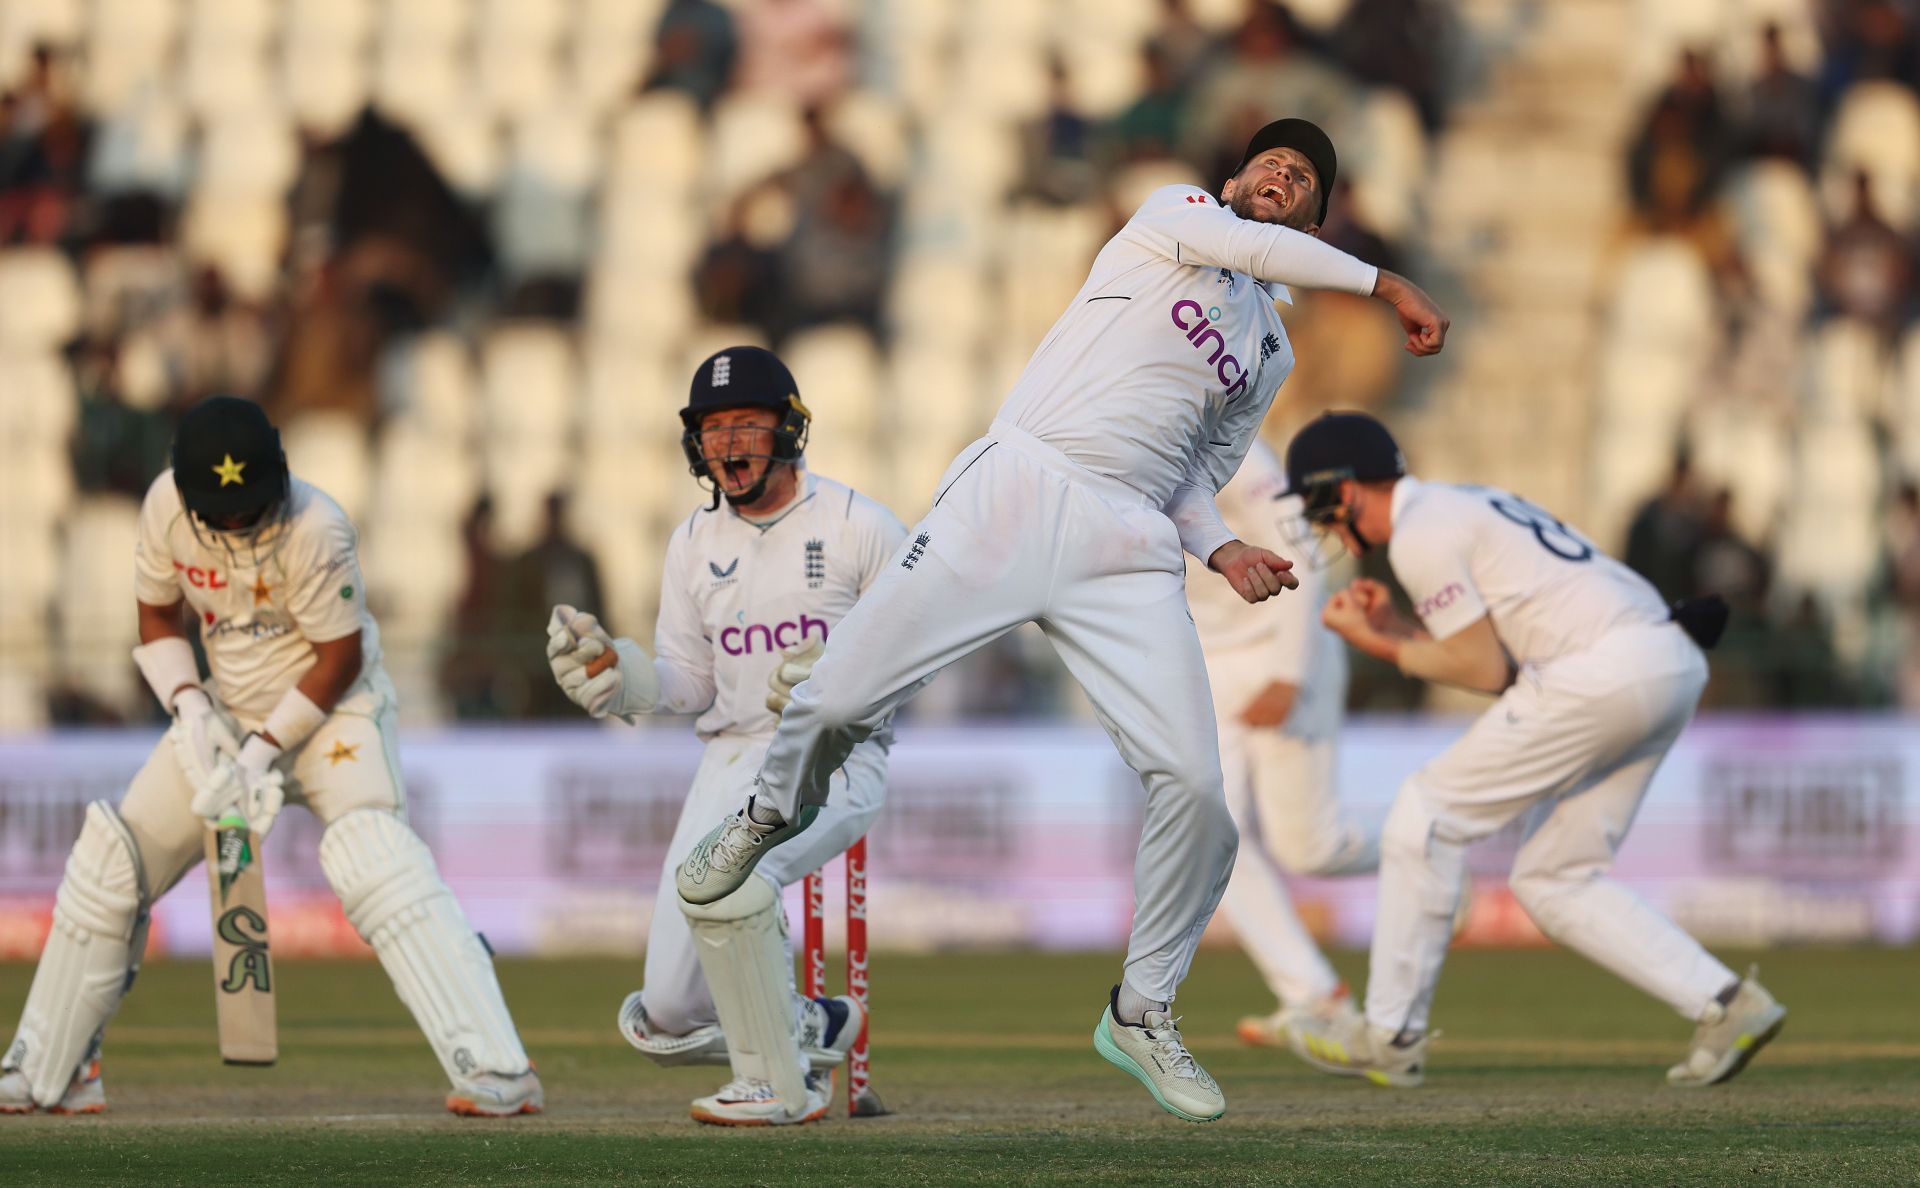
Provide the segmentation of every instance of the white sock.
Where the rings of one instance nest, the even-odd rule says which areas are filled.
[[[1164,1012],[1168,1010],[1170,1003],[1149,999],[1137,993],[1128,985],[1123,982],[1119,990],[1116,1003],[1116,1017],[1121,1023],[1136,1026],[1144,1025],[1144,1013],[1150,1010]]]
[[[761,805],[756,798],[750,797],[748,812],[749,819],[755,823],[764,826],[778,826],[786,823],[784,818],[776,811],[770,807]]]

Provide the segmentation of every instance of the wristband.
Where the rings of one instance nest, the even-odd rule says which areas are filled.
[[[261,732],[271,736],[284,752],[297,748],[327,720],[328,714],[297,688],[288,688],[262,725]]]

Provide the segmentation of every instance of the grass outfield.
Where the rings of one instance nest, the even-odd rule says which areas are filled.
[[[1735,1083],[1696,1094],[1666,1089],[1661,1074],[1680,1052],[1689,1029],[1663,1009],[1565,953],[1455,952],[1444,980],[1427,1087],[1401,1093],[1315,1074],[1283,1053],[1245,1049],[1231,1038],[1237,1016],[1269,1007],[1248,963],[1236,953],[1204,951],[1181,1000],[1187,1037],[1229,1095],[1226,1119],[1204,1127],[1177,1122],[1091,1050],[1089,1036],[1116,964],[1114,958],[1025,954],[875,958],[875,1084],[897,1115],[777,1131],[719,1131],[690,1122],[686,1102],[719,1084],[719,1070],[656,1070],[619,1040],[611,1020],[639,965],[604,961],[502,962],[502,980],[548,1087],[546,1115],[500,1122],[456,1119],[439,1111],[445,1082],[374,963],[289,963],[280,966],[281,1064],[269,1070],[223,1068],[215,1053],[209,970],[199,961],[156,962],[146,970],[110,1034],[105,1066],[111,1112],[99,1118],[0,1118],[0,1161],[8,1183],[421,1184],[610,1182],[764,1184],[1071,1183],[1236,1185],[1246,1183],[1920,1183],[1920,953],[1807,949],[1766,954],[1766,981],[1793,1010],[1784,1033]],[[0,965],[0,1010],[11,1024],[32,974],[25,965]],[[1341,967],[1358,981],[1360,959],[1343,954]]]

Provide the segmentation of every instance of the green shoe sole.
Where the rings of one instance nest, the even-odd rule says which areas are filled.
[[[1215,1121],[1224,1115],[1225,1109],[1209,1116],[1194,1114],[1178,1107],[1168,1101],[1149,1075],[1116,1044],[1109,1031],[1109,1011],[1104,1007],[1093,1035],[1095,1049],[1107,1061],[1136,1078],[1149,1092],[1160,1106],[1169,1113],[1187,1122],[1204,1123]]]

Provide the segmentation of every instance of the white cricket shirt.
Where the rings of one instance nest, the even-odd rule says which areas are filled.
[[[1391,502],[1392,534],[1388,544],[1388,560],[1426,629],[1436,639],[1446,639],[1486,615],[1515,665],[1540,664],[1588,648],[1617,625],[1665,622],[1670,612],[1651,584],[1549,513],[1506,491],[1493,487],[1423,482],[1409,476],[1396,483]]]
[[[1184,548],[1203,561],[1232,537],[1221,523],[1211,498],[1233,475],[1295,359],[1274,301],[1286,297],[1281,284],[1370,294],[1378,274],[1375,267],[1292,229],[1239,218],[1198,187],[1175,185],[1156,190],[1099,253],[1084,285],[1033,355],[996,416],[1051,444],[1080,466],[1131,485],[1174,519]]]
[[[778,717],[766,708],[768,680],[783,651],[826,636],[875,580],[905,536],[905,527],[887,508],[830,479],[804,472],[801,500],[775,521],[761,526],[739,516],[730,505],[698,509],[673,532],[664,563],[660,609],[655,634],[656,670],[661,678],[660,713],[699,713],[695,728],[703,739],[723,733],[771,735]]]
[[[1297,563],[1299,587],[1257,604],[1247,604],[1221,575],[1201,565],[1188,565],[1187,595],[1205,657],[1218,714],[1236,716],[1269,682],[1280,681],[1297,687],[1295,703],[1280,732],[1302,738],[1328,738],[1337,733],[1343,711],[1347,679],[1347,662],[1343,643],[1319,621],[1328,593],[1325,575]],[[1286,486],[1283,464],[1266,442],[1255,438],[1238,473],[1217,493],[1217,507],[1227,527],[1239,538],[1286,554],[1280,524],[1285,515],[1299,513],[1297,498],[1279,499]]]
[[[254,544],[231,542],[221,534],[202,530],[208,545],[195,535],[169,469],[151,484],[141,511],[135,563],[135,591],[138,601],[161,607],[185,599],[198,621],[217,697],[244,724],[255,728],[314,664],[313,643],[330,642],[360,632],[364,666],[348,696],[383,671],[377,626],[369,612],[357,557],[357,533],[346,515],[328,495],[296,477],[291,480],[287,521]]]

